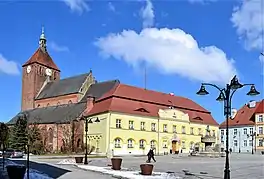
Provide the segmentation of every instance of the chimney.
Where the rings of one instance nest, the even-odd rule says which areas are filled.
[[[88,114],[90,112],[94,105],[95,99],[93,96],[89,96],[87,97],[86,108],[86,113]]]
[[[231,119],[234,119],[237,113],[237,109],[232,108],[234,109],[231,110]]]
[[[168,93],[172,96],[174,96],[174,93]]]

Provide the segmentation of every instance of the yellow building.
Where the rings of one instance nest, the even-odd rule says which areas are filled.
[[[263,132],[264,126],[264,100],[260,101],[258,106],[255,112],[255,120],[256,118],[255,122],[256,126],[255,125],[256,136],[255,140],[256,146],[256,151],[264,151],[264,130]]]
[[[210,113],[199,105],[189,99],[181,97],[143,89],[122,84],[118,84],[112,91],[99,99],[95,101],[89,100],[88,104],[89,108],[88,117],[94,119],[97,117],[100,119],[100,123],[93,123],[88,125],[88,134],[89,144],[95,146],[98,153],[120,155],[145,155],[151,147],[155,148],[155,152],[160,154],[173,152],[179,152],[188,153],[191,149],[198,148],[202,149],[205,147],[201,143],[201,136],[205,135],[207,126],[209,126],[212,135],[216,136],[216,143],[218,140],[218,124],[212,117]]]

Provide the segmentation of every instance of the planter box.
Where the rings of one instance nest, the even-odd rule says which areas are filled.
[[[75,157],[75,162],[78,164],[83,163],[83,157]]]
[[[121,170],[122,158],[111,158],[112,168],[114,170]]]
[[[8,165],[10,166],[6,166],[8,175],[9,177],[9,179],[24,179],[24,176],[26,171],[26,167],[22,165]]]
[[[261,154],[264,155],[264,151],[261,151]]]
[[[154,166],[151,164],[141,164],[140,167],[141,171],[141,175],[152,175],[152,173]]]

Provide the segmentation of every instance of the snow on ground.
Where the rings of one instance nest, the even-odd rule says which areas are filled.
[[[141,175],[139,171],[130,171],[126,169],[119,170],[113,170],[109,167],[102,167],[87,165],[78,165],[78,167],[83,169],[93,171],[102,173],[114,176],[115,177],[120,177],[130,179],[180,179],[182,178],[174,175],[176,174],[170,174],[162,172],[152,172],[154,173],[150,176],[145,176]]]
[[[71,165],[76,164],[75,159],[65,159],[61,161],[56,164],[66,164],[67,166],[67,164]]]

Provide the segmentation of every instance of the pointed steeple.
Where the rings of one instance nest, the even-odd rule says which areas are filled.
[[[46,47],[47,47],[46,43],[47,41],[45,37],[44,31],[44,27],[42,27],[42,32],[40,36],[39,42],[39,46],[42,51],[45,52],[47,51]]]

